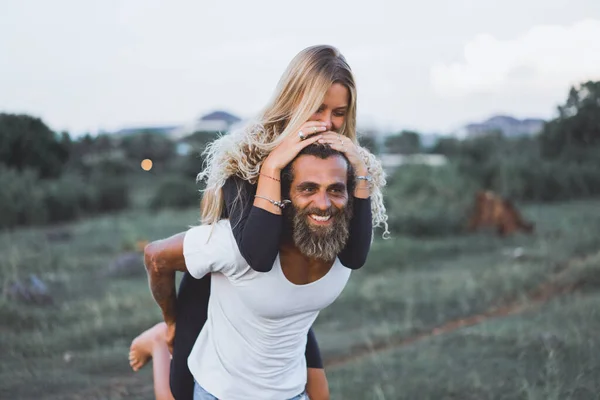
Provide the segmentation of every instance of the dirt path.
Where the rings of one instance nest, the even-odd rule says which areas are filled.
[[[379,352],[400,348],[428,338],[452,332],[464,327],[473,326],[492,319],[521,313],[538,307],[561,295],[567,294],[576,291],[582,282],[572,282],[568,283],[562,282],[573,267],[599,255],[595,254],[589,256],[574,258],[557,266],[554,272],[548,280],[525,295],[525,300],[515,300],[496,305],[482,313],[449,321],[428,331],[409,337],[391,337],[373,343],[357,345],[348,350],[349,355],[325,358],[324,363],[326,368],[340,367]]]

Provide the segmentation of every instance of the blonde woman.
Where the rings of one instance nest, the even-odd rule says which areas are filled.
[[[381,190],[385,183],[384,175],[380,164],[371,153],[358,146],[356,135],[356,87],[350,67],[338,50],[330,46],[313,46],[302,51],[293,59],[280,81],[272,101],[264,110],[256,122],[213,142],[207,149],[207,167],[198,176],[207,182],[202,201],[202,224],[212,224],[229,217],[241,255],[255,271],[269,272],[277,255],[282,228],[280,172],[305,147],[314,142],[326,144],[346,155],[357,177],[353,201],[354,215],[350,224],[350,236],[344,250],[337,256],[345,267],[356,269],[364,265],[369,250],[374,226],[387,225]],[[174,282],[170,293],[152,292],[162,310],[166,324],[158,324],[135,339],[130,352],[130,363],[136,371],[153,356],[156,395],[169,397],[167,386],[169,366],[165,364],[171,347],[173,356],[170,368],[171,393],[178,399],[192,399],[193,378],[187,366],[187,358],[205,321],[210,287],[210,276],[197,280],[185,273],[176,300]],[[328,386],[314,333],[310,329],[307,339],[306,359],[308,370],[307,392],[311,399],[328,399]],[[183,233],[167,239],[153,243],[146,250],[147,268],[160,268],[161,264],[183,264]],[[174,281],[174,276],[167,274],[164,279]]]

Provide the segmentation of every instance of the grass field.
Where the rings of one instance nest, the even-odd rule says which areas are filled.
[[[349,284],[338,301],[322,312],[315,327],[326,364],[333,399],[596,399],[600,397],[600,338],[600,199],[549,205],[528,205],[522,212],[537,225],[536,235],[502,239],[488,233],[429,239],[401,237],[375,241],[366,267],[354,273]],[[154,240],[183,230],[197,219],[197,210],[153,214],[130,212],[66,225],[60,229],[71,233],[73,237],[54,242],[48,239],[48,229],[24,229],[0,234],[0,399],[149,399],[153,397],[150,367],[133,374],[126,358],[131,338],[160,320],[160,312],[151,297],[143,267],[120,270],[108,268],[113,259],[134,247],[136,240]],[[14,282],[26,280],[33,273],[49,286],[52,304],[25,304],[8,296]]]

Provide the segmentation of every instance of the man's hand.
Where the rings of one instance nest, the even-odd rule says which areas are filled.
[[[173,353],[173,345],[175,336],[176,324],[175,322],[171,323],[167,323],[167,325],[166,340],[169,351],[172,356]]]

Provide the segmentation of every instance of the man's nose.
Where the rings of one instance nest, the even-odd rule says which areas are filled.
[[[328,195],[324,190],[321,194],[320,192],[316,197],[315,202],[316,207],[317,207],[321,210],[326,210],[330,208],[331,206],[331,201]]]

